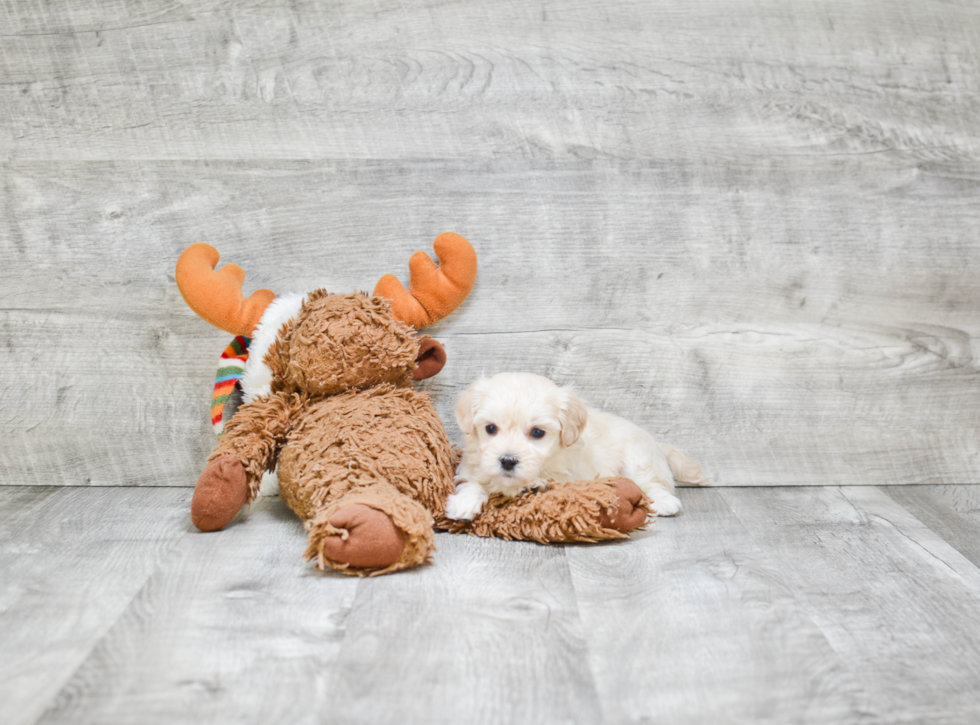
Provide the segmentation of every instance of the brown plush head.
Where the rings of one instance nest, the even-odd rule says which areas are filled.
[[[383,275],[371,297],[365,293],[331,294],[321,288],[306,295],[294,316],[287,318],[264,314],[276,297],[270,290],[260,290],[244,300],[241,289],[245,274],[238,266],[230,265],[214,271],[220,255],[207,244],[195,244],[184,251],[178,261],[176,273],[178,287],[191,308],[209,322],[232,333],[248,336],[275,331],[273,319],[288,319],[277,332],[274,342],[267,338],[268,353],[263,357],[272,374],[271,391],[301,391],[315,396],[332,395],[353,388],[364,388],[387,382],[399,386],[437,374],[447,361],[442,345],[427,336],[416,336],[414,328],[432,324],[456,310],[471,290],[476,276],[476,255],[470,243],[458,234],[444,233],[435,239],[434,247],[441,263],[438,267],[424,252],[415,252],[410,261],[411,282],[407,291],[393,275]]]
[[[385,383],[401,386],[407,385],[417,367],[417,361],[420,356],[420,343],[411,327],[393,317],[388,301],[361,293],[343,295],[331,294],[321,289],[308,294],[299,313],[282,327],[266,359],[273,375],[272,391],[298,391],[317,396],[333,395],[352,388],[363,388]]]

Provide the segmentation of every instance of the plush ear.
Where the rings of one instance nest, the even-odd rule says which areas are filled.
[[[437,340],[427,337],[419,339],[420,347],[419,353],[416,359],[417,366],[410,376],[416,381],[429,378],[440,372],[448,359],[444,347]]]
[[[578,440],[587,423],[587,409],[585,403],[568,388],[562,388],[563,400],[559,413],[559,421],[561,425],[561,441],[564,446],[569,447]]]
[[[477,409],[482,399],[482,384],[484,379],[481,378],[471,384],[462,394],[458,400],[456,408],[456,418],[458,426],[465,435],[471,435],[473,432],[473,420]]]

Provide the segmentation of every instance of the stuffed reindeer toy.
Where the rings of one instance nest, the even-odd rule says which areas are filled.
[[[192,523],[203,532],[223,529],[258,493],[263,472],[277,470],[281,496],[305,523],[309,536],[306,559],[350,574],[369,575],[392,572],[426,562],[434,549],[433,526],[480,535],[545,542],[586,541],[622,537],[646,520],[643,495],[633,482],[619,478],[576,482],[519,498],[491,501],[482,515],[467,525],[445,519],[445,500],[453,492],[456,456],[428,395],[413,388],[412,382],[436,375],[447,360],[442,344],[416,331],[447,316],[465,300],[475,281],[478,260],[472,246],[459,234],[441,234],[433,245],[441,266],[419,251],[410,260],[411,283],[407,291],[393,275],[382,276],[373,293],[332,294],[321,288],[304,295],[277,296],[262,289],[243,299],[244,271],[232,264],[215,271],[220,254],[206,243],[187,248],[177,261],[176,282],[186,302],[203,319],[228,332],[250,338],[250,351],[242,379],[245,401],[231,418],[197,483],[191,505]]]

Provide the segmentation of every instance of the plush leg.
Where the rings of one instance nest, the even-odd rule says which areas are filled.
[[[607,539],[626,538],[629,532],[643,527],[649,512],[649,501],[635,483],[623,477],[609,477],[597,479],[556,484],[546,490],[527,493],[514,498],[492,495],[480,515],[470,522],[441,519],[438,525],[453,532],[512,540],[529,540],[541,543],[593,542]]]
[[[316,560],[319,569],[329,567],[360,576],[384,574],[427,562],[434,548],[433,521],[431,515],[421,504],[400,492],[388,483],[378,483],[368,487],[356,488],[318,510],[306,525],[310,534],[306,560]]]

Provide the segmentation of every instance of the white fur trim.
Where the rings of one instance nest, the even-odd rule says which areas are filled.
[[[265,471],[263,475],[260,486],[259,496],[264,497],[273,497],[278,496],[280,491],[277,473],[277,471],[271,472]]]
[[[272,371],[265,363],[264,359],[283,324],[298,314],[305,298],[305,294],[291,293],[276,298],[264,312],[251,338],[249,354],[240,383],[242,388],[244,402],[250,402],[256,397],[271,394]]]

